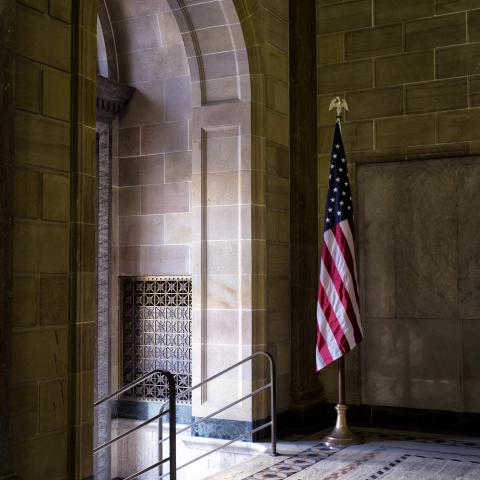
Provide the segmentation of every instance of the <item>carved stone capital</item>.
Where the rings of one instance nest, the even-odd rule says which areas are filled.
[[[121,110],[131,97],[135,89],[135,88],[128,85],[121,84],[105,77],[97,74],[96,95],[97,120],[110,123]]]

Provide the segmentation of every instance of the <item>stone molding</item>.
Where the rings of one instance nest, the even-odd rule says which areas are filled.
[[[99,121],[107,123],[111,123],[114,117],[119,114],[121,110],[129,100],[136,88],[122,84],[97,74],[96,93],[96,100],[97,122]]]

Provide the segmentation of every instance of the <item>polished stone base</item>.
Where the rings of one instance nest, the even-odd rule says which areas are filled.
[[[268,422],[270,420],[260,420],[252,422],[220,419],[208,419],[203,423],[192,427],[191,432],[192,437],[201,437],[227,440],[231,440]],[[252,435],[247,433],[241,440],[251,442],[263,440],[270,438],[270,427],[268,427]],[[194,421],[198,421],[202,417],[194,417]]]
[[[135,420],[146,420],[159,413],[159,409],[163,402],[151,402],[131,400],[119,400],[112,403],[112,418],[121,418]],[[177,423],[182,424],[188,424],[193,422],[193,418],[191,414],[191,405],[177,404]],[[165,415],[164,422],[168,423],[168,415]]]

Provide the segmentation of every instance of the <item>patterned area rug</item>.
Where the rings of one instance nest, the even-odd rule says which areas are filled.
[[[294,455],[272,458],[270,464],[259,468],[261,464],[251,465],[230,473],[226,472],[219,478],[233,480],[377,480],[480,480],[480,440],[451,439],[451,440],[432,437],[396,435],[370,432],[363,432],[365,443],[347,448],[335,450],[328,449],[323,443],[319,443]]]

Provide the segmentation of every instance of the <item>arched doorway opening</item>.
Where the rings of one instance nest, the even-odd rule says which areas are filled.
[[[97,73],[136,90],[124,109],[112,122],[110,129],[111,147],[107,153],[110,163],[110,194],[99,193],[98,199],[107,198],[109,217],[102,221],[110,230],[106,248],[98,259],[108,276],[108,288],[99,284],[98,300],[100,320],[102,301],[105,321],[97,323],[97,399],[100,391],[112,391],[134,378],[155,368],[167,368],[177,374],[177,383],[190,385],[249,355],[258,341],[254,337],[253,320],[255,312],[253,257],[257,252],[253,231],[252,155],[250,77],[243,32],[232,0],[188,5],[173,1],[132,8],[131,1],[106,1],[100,4],[99,17]],[[192,401],[185,414],[192,418],[204,417],[223,404],[250,391],[255,374],[250,365],[240,371],[205,388]],[[243,402],[194,434],[201,436],[235,435],[239,429],[253,424],[256,415],[266,415],[260,408],[255,416],[253,402]],[[164,289],[184,281],[194,296],[187,308],[188,322],[180,322],[173,310],[186,305],[156,305]],[[137,392],[133,403],[116,402],[112,416],[142,418],[151,410],[157,393]],[[97,424],[105,428],[105,435],[110,435],[110,428],[97,418]],[[124,457],[119,446],[113,463]],[[180,325],[189,333],[179,335],[175,325]],[[128,319],[128,302],[136,306]],[[163,325],[174,330],[161,332]]]

